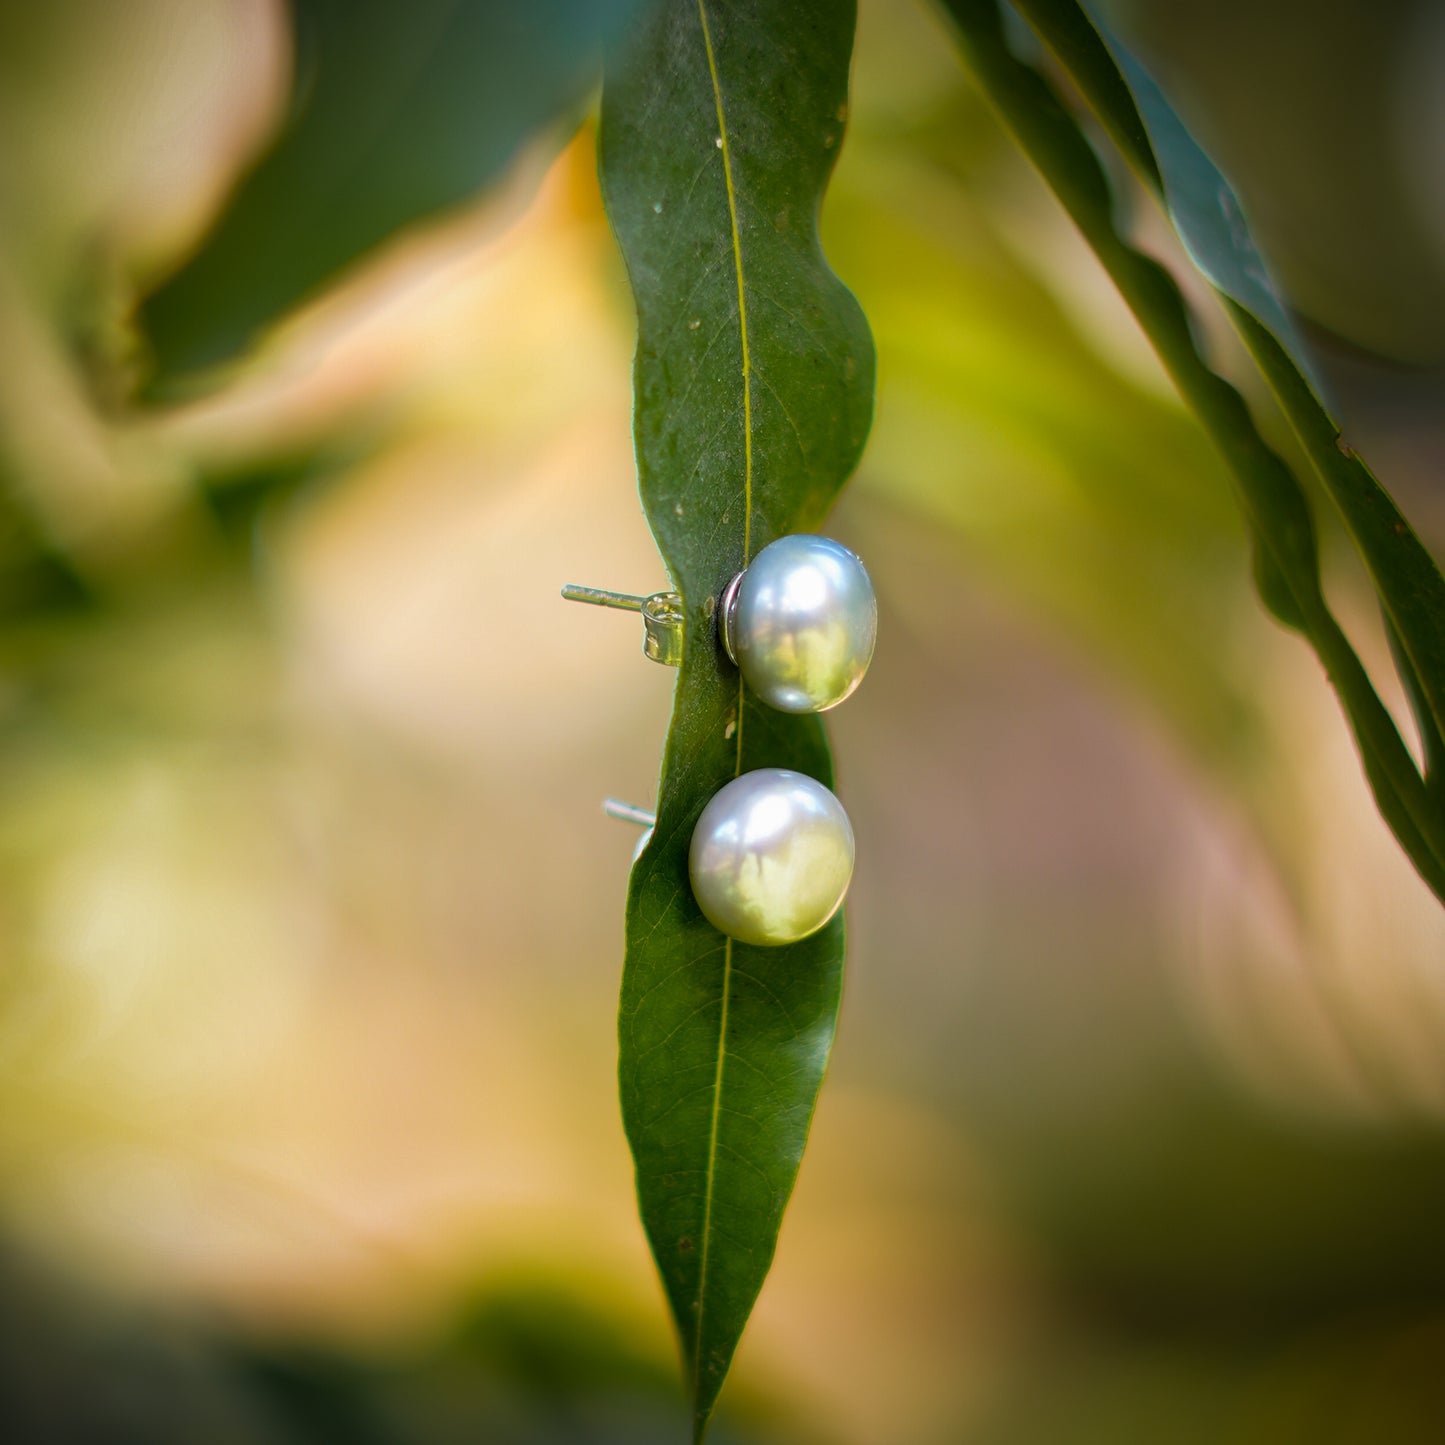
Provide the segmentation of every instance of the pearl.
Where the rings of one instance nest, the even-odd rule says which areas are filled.
[[[694,895],[705,917],[722,932],[743,943],[775,946],[795,942],[816,932],[838,911],[848,887],[854,866],[854,837],[848,817],[838,799],[824,785],[797,771],[769,768],[746,773],[724,785],[705,807],[695,827],[690,844],[689,869]]]
[[[877,608],[874,587],[859,557],[838,542],[821,536],[801,534],[782,537],[761,550],[744,572],[735,577],[723,594],[720,607],[722,640],[729,657],[738,665],[748,686],[768,705],[789,713],[822,712],[839,704],[855,690],[869,666],[876,642]]]

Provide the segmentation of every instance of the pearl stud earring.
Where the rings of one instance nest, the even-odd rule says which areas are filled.
[[[702,811],[690,841],[689,870],[694,896],[706,919],[722,932],[747,945],[784,945],[806,938],[824,926],[839,909],[850,883],[854,864],[854,836],[845,810],[830,790],[807,775],[786,769],[765,768],[743,774],[722,787]]]
[[[748,686],[768,705],[789,713],[823,712],[846,700],[861,682],[873,655],[877,628],[877,605],[873,585],[860,559],[844,545],[823,536],[799,534],[782,537],[763,548],[748,566],[729,583],[720,600],[719,627],[724,649],[741,671]]]
[[[839,800],[823,785],[796,771],[771,768],[748,772],[726,784],[707,805],[694,828],[689,853],[689,871],[694,895],[703,913],[716,928],[741,942],[768,946],[796,942],[816,932],[838,911],[851,880],[854,861],[854,840],[850,822]],[[634,864],[651,837],[657,816],[644,808],[607,798],[602,809],[608,816],[645,828],[633,852]]]

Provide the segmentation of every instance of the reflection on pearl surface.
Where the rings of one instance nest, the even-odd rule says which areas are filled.
[[[762,769],[744,774],[720,789],[701,814],[690,842],[689,868],[694,894],[703,913],[718,930],[746,944],[776,945],[795,942],[817,931],[837,912],[847,890],[854,865],[854,838],[847,815],[832,792],[809,776],[790,770]]]
[[[876,640],[877,610],[873,585],[860,559],[847,548],[827,537],[800,534],[781,538],[762,549],[724,599],[723,645],[741,670],[748,686],[769,706],[792,713],[821,712],[839,704],[857,688],[871,660]]]

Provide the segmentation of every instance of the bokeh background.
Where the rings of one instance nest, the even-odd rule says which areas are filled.
[[[636,618],[562,605],[563,581],[649,591],[666,584],[637,503],[630,439],[630,297],[597,195],[591,118],[534,137],[482,197],[388,241],[200,395],[159,407],[135,401],[134,302],[194,250],[287,111],[294,53],[281,0],[2,0],[0,56],[0,1438],[60,1442],[649,1442],[684,1438],[673,1346],[635,1210],[615,1095],[615,1007],[631,836],[599,812],[605,794],[651,802],[673,675],[641,658]],[[1258,608],[1224,472],[1076,235],[966,81],[939,16],[905,0],[862,0],[850,134],[823,217],[828,255],[873,322],[881,376],[874,436],[832,528],[865,556],[880,589],[882,640],[869,684],[834,718],[841,785],[860,840],[846,995],[834,1061],[776,1261],[725,1396],[718,1441],[867,1445],[1439,1441],[1445,1412],[1445,920],[1376,817],[1320,668]],[[1134,0],[1111,10],[1233,181],[1311,338],[1341,421],[1439,555],[1445,538],[1445,16],[1428,0]],[[1363,574],[1322,506],[1331,595],[1384,687],[1389,664]],[[1272,439],[1292,443],[1195,283],[1211,354],[1251,389]],[[1135,228],[1188,279],[1165,225],[1136,197]]]

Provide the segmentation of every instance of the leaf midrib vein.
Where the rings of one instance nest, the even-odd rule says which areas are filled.
[[[715,54],[704,0],[696,0],[716,108],[719,146],[722,155],[737,285],[743,395],[744,454],[744,536],[743,567],[749,563],[751,548],[752,468],[751,369],[747,325],[745,285],[737,207],[728,134]],[[716,1165],[732,972],[733,939],[728,938],[725,947],[716,1072],[704,1191],[704,1210],[699,1257],[698,1297],[692,1372],[696,1404],[701,1392],[701,1364]],[[739,675],[734,778],[742,771],[744,720],[743,683]]]

